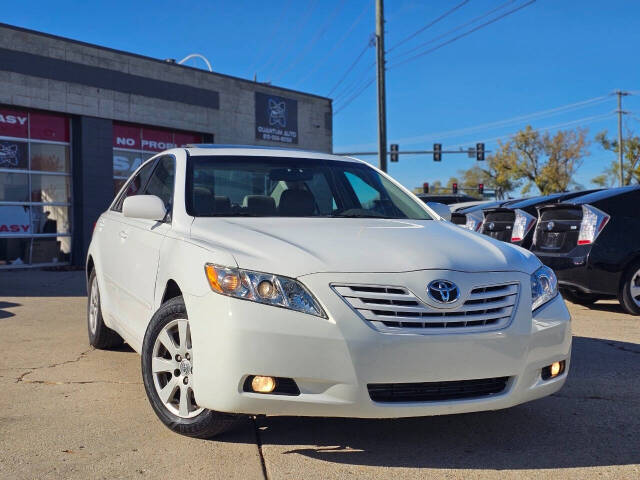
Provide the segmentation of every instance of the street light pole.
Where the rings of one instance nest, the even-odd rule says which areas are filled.
[[[379,167],[383,172],[387,172],[387,142],[386,119],[386,104],[385,81],[385,63],[384,40],[384,19],[383,0],[376,0],[376,36],[377,70],[378,104],[378,145]]]

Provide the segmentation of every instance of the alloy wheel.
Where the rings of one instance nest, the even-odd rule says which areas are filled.
[[[185,319],[175,319],[165,325],[160,332],[155,340],[152,355],[152,372],[155,389],[164,406],[173,414],[181,418],[193,418],[204,410],[196,404],[192,384],[193,361],[189,321]]]
[[[630,295],[635,304],[640,308],[640,269],[631,277],[629,289]]]
[[[99,309],[99,293],[97,279],[98,278],[94,277],[90,286],[91,294],[90,293],[89,314],[89,328],[92,335],[95,335],[97,328],[97,324]]]

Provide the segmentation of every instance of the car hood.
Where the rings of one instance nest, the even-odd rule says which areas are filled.
[[[448,222],[429,220],[364,219],[342,218],[199,218],[195,219],[191,228],[191,239],[215,251],[227,251],[234,256],[239,267],[293,277],[320,272],[399,272],[429,269],[455,270],[472,272],[493,271],[516,271],[532,273],[541,263],[528,251],[458,227]]]

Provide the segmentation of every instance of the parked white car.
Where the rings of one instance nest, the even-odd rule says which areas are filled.
[[[204,146],[165,151],[141,165],[97,222],[87,257],[89,342],[97,348],[113,347],[124,340],[142,355],[142,373],[147,396],[159,418],[174,432],[208,438],[228,428],[240,414],[364,417],[408,417],[501,409],[557,392],[566,381],[571,351],[570,316],[558,291],[555,274],[528,251],[458,227],[443,219],[406,189],[385,174],[357,159],[293,150]]]

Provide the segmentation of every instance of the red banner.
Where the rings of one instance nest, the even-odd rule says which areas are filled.
[[[113,147],[121,149],[139,150],[153,152],[157,152],[194,143],[200,143],[202,140],[202,135],[194,133],[184,132],[174,132],[169,130],[125,124],[113,123]]]
[[[173,142],[173,132],[164,130],[160,130],[147,128],[142,128],[142,150],[149,151],[157,151],[157,152],[173,148],[176,146]]]
[[[198,134],[184,133],[176,132],[174,136],[174,140],[175,144],[179,147],[183,147],[189,144],[193,144],[202,143],[202,135]]]
[[[28,114],[26,111],[22,111],[9,109],[0,109],[0,136],[23,138],[28,138]]]
[[[34,113],[29,114],[30,120],[30,137],[33,139],[46,140],[62,142],[70,142],[70,130],[68,118],[58,115],[46,113]]]
[[[123,148],[128,149],[141,150],[141,128],[134,126],[118,124],[114,122],[113,127],[113,148]]]

